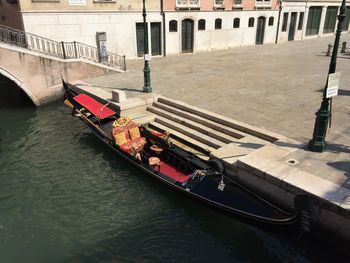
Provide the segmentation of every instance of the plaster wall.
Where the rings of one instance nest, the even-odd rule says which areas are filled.
[[[333,33],[328,33],[324,34],[323,31],[325,18],[326,14],[326,10],[328,6],[335,6],[340,7],[340,1],[316,1],[312,2],[298,1],[289,1],[287,2],[283,2],[281,16],[281,20],[279,30],[278,42],[284,42],[288,41],[288,34],[290,27],[290,18],[292,12],[298,12],[297,25],[298,26],[300,16],[300,12],[304,12],[304,19],[303,23],[302,30],[298,30],[296,26],[295,39],[293,40],[298,40],[315,38],[335,34]],[[319,31],[318,35],[307,36],[305,35],[309,12],[309,8],[316,6],[322,7],[322,12]],[[283,13],[285,12],[289,13],[288,18],[287,31],[282,32],[282,27]],[[337,25],[336,23],[335,30],[336,30]],[[350,26],[348,31],[350,31]]]
[[[35,34],[49,38],[58,41],[75,41],[84,43],[89,45],[96,46],[96,32],[106,32],[107,36],[107,50],[121,55],[126,55],[127,59],[133,58],[137,57],[136,27],[136,23],[143,21],[142,13],[138,12],[94,12],[86,13],[80,12],[66,13],[62,12],[50,13],[45,12],[39,13],[33,13],[27,12],[23,14],[23,19],[26,31]],[[147,20],[149,24],[152,22],[161,22],[162,18],[159,12],[147,12]]]
[[[142,0],[135,0],[131,1],[127,0],[113,0],[109,1],[99,0],[85,0],[85,4],[79,5],[72,5],[69,0],[35,0],[31,1],[27,0],[19,0],[21,7],[22,11],[40,12],[45,11],[55,11],[53,12],[62,11],[67,11],[71,12],[78,11],[90,12],[103,11],[129,11],[142,10]],[[160,10],[160,0],[147,0],[146,3],[146,7],[148,11],[155,10]]]
[[[265,34],[264,43],[274,43],[277,26],[278,11],[268,10],[261,10],[257,11],[234,11],[228,12],[224,11],[220,12],[166,12],[166,32],[167,54],[176,54],[181,53],[181,33],[182,21],[187,18],[194,20],[194,52],[203,51],[209,51],[217,49],[224,49],[238,46],[249,45],[255,45],[256,31],[257,21],[258,17],[262,16],[266,17]],[[177,32],[169,32],[169,21],[174,20],[178,21],[178,28]],[[198,19],[206,19],[206,30],[198,30]],[[216,18],[222,18],[222,29],[214,29]],[[240,18],[240,28],[233,28],[233,18]],[[248,27],[248,21],[250,17],[254,17],[254,27]],[[273,26],[268,26],[268,17],[274,17],[274,22]]]
[[[215,0],[199,0],[200,4],[200,11],[207,11],[220,10],[224,10],[229,11],[233,9],[235,0],[224,0],[224,5],[222,9],[220,5],[220,7],[215,5]],[[242,5],[238,6],[243,8],[243,10],[254,10],[256,6],[256,4],[255,0],[242,0]],[[164,3],[164,10],[167,11],[174,11],[176,8],[176,4],[177,0],[165,0]],[[271,0],[271,9],[274,10],[279,8],[278,0]],[[219,7],[220,9],[216,9]]]

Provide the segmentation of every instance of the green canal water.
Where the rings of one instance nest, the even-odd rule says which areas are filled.
[[[190,200],[154,181],[146,175],[125,163],[95,137],[76,119],[71,117],[70,112],[62,103],[56,103],[38,109],[28,108],[0,109],[0,263],[35,262],[67,262],[328,262],[341,260],[341,256],[329,251],[326,245],[310,240],[288,240],[275,236],[222,215],[194,201]]]

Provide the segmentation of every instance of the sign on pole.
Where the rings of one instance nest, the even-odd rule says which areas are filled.
[[[338,95],[338,91],[340,78],[340,72],[335,73],[329,74],[328,79],[328,83],[327,87],[326,98],[330,98]]]

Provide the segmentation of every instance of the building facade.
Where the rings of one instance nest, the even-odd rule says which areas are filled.
[[[320,36],[334,33],[336,13],[338,12],[341,0],[333,0],[313,2],[313,1],[286,0],[281,3],[279,0],[146,0],[149,49],[152,56],[162,56],[215,50],[248,45],[258,45]],[[144,37],[142,9],[142,0],[129,1],[125,0],[0,0],[0,22],[13,27],[20,28],[28,32],[59,41],[75,41],[97,46],[97,35],[102,32],[106,34],[108,51],[124,55],[128,58],[142,57],[144,53],[143,41]],[[349,30],[349,11],[345,27]],[[1,14],[5,14],[3,20]]]
[[[281,7],[281,22],[278,33],[278,42],[281,42],[321,37],[322,36],[334,34],[337,26],[337,16],[342,2],[338,0],[328,0],[324,1],[320,0],[301,1],[295,0],[283,0]],[[346,9],[346,18],[343,26],[345,32],[349,32],[350,2]]]

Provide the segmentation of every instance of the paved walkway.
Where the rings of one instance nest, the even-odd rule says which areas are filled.
[[[165,58],[154,58],[151,62],[152,87],[154,92],[218,113],[243,122],[275,132],[306,143],[311,139],[315,118],[314,114],[320,106],[322,93],[326,80],[330,58],[325,56],[327,45],[334,42],[334,36],[317,39],[259,46],[235,48],[227,50],[196,54],[173,56]],[[333,112],[332,127],[327,136],[328,148],[327,152],[320,154],[305,151],[303,161],[300,165],[305,170],[350,189],[350,56],[342,56],[338,58],[337,71],[341,72],[341,84],[340,95],[333,99]],[[125,89],[132,93],[136,93],[142,90],[143,82],[143,60],[138,60],[128,61],[129,72],[121,74],[113,74],[83,81],[95,86],[100,86],[107,90],[116,88]],[[350,34],[343,34],[341,41],[346,41],[350,44]]]

